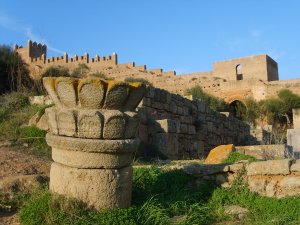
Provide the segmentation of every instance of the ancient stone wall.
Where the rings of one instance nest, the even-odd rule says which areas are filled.
[[[246,183],[247,183],[250,190],[264,196],[281,198],[280,197],[300,195],[300,162],[298,159],[297,161],[289,159],[283,159],[281,160],[273,160],[248,163],[240,163],[228,165],[221,164],[213,165],[188,165],[181,168],[187,173],[196,176],[200,181],[214,181],[218,184],[227,187],[231,186],[236,179],[240,177]]]
[[[223,144],[227,144],[244,145],[248,143],[250,132],[250,127],[246,124],[228,114],[223,114],[215,111],[207,107],[203,102],[190,100],[179,95],[168,93],[170,92],[152,87],[148,87],[146,94],[140,105],[139,112],[141,119],[141,123],[139,131],[139,138],[145,143],[149,143],[155,146],[168,157],[172,159],[189,159],[203,157],[214,147]]]

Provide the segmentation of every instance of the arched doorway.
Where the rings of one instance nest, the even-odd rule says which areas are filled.
[[[242,114],[246,112],[246,106],[242,101],[238,100],[236,100],[232,101],[229,105],[229,109],[230,113],[231,113],[236,117],[240,119],[242,119]]]

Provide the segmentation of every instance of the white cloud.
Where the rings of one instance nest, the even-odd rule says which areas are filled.
[[[12,31],[19,32],[23,33],[26,37],[27,38],[33,41],[35,41],[39,43],[46,44],[48,49],[51,51],[61,54],[64,54],[65,52],[65,51],[58,49],[50,45],[49,44],[47,40],[43,38],[39,35],[34,32],[30,26],[26,26],[24,25],[18,24],[11,18],[3,14],[0,14],[0,26],[4,28]]]

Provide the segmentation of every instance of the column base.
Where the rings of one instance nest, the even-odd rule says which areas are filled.
[[[50,191],[59,194],[75,198],[87,204],[88,207],[97,209],[126,208],[130,207],[131,202],[132,182],[132,166],[128,166],[120,169],[80,169],[67,166],[55,162],[51,164],[50,179]]]

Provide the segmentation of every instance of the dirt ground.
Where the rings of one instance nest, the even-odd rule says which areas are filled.
[[[5,179],[16,176],[25,175],[29,175],[40,174],[44,175],[49,176],[51,161],[47,159],[32,155],[26,150],[26,147],[16,147],[2,146],[2,148],[0,144],[0,180]],[[0,225],[15,225],[19,224],[18,212],[10,213],[0,213]]]

